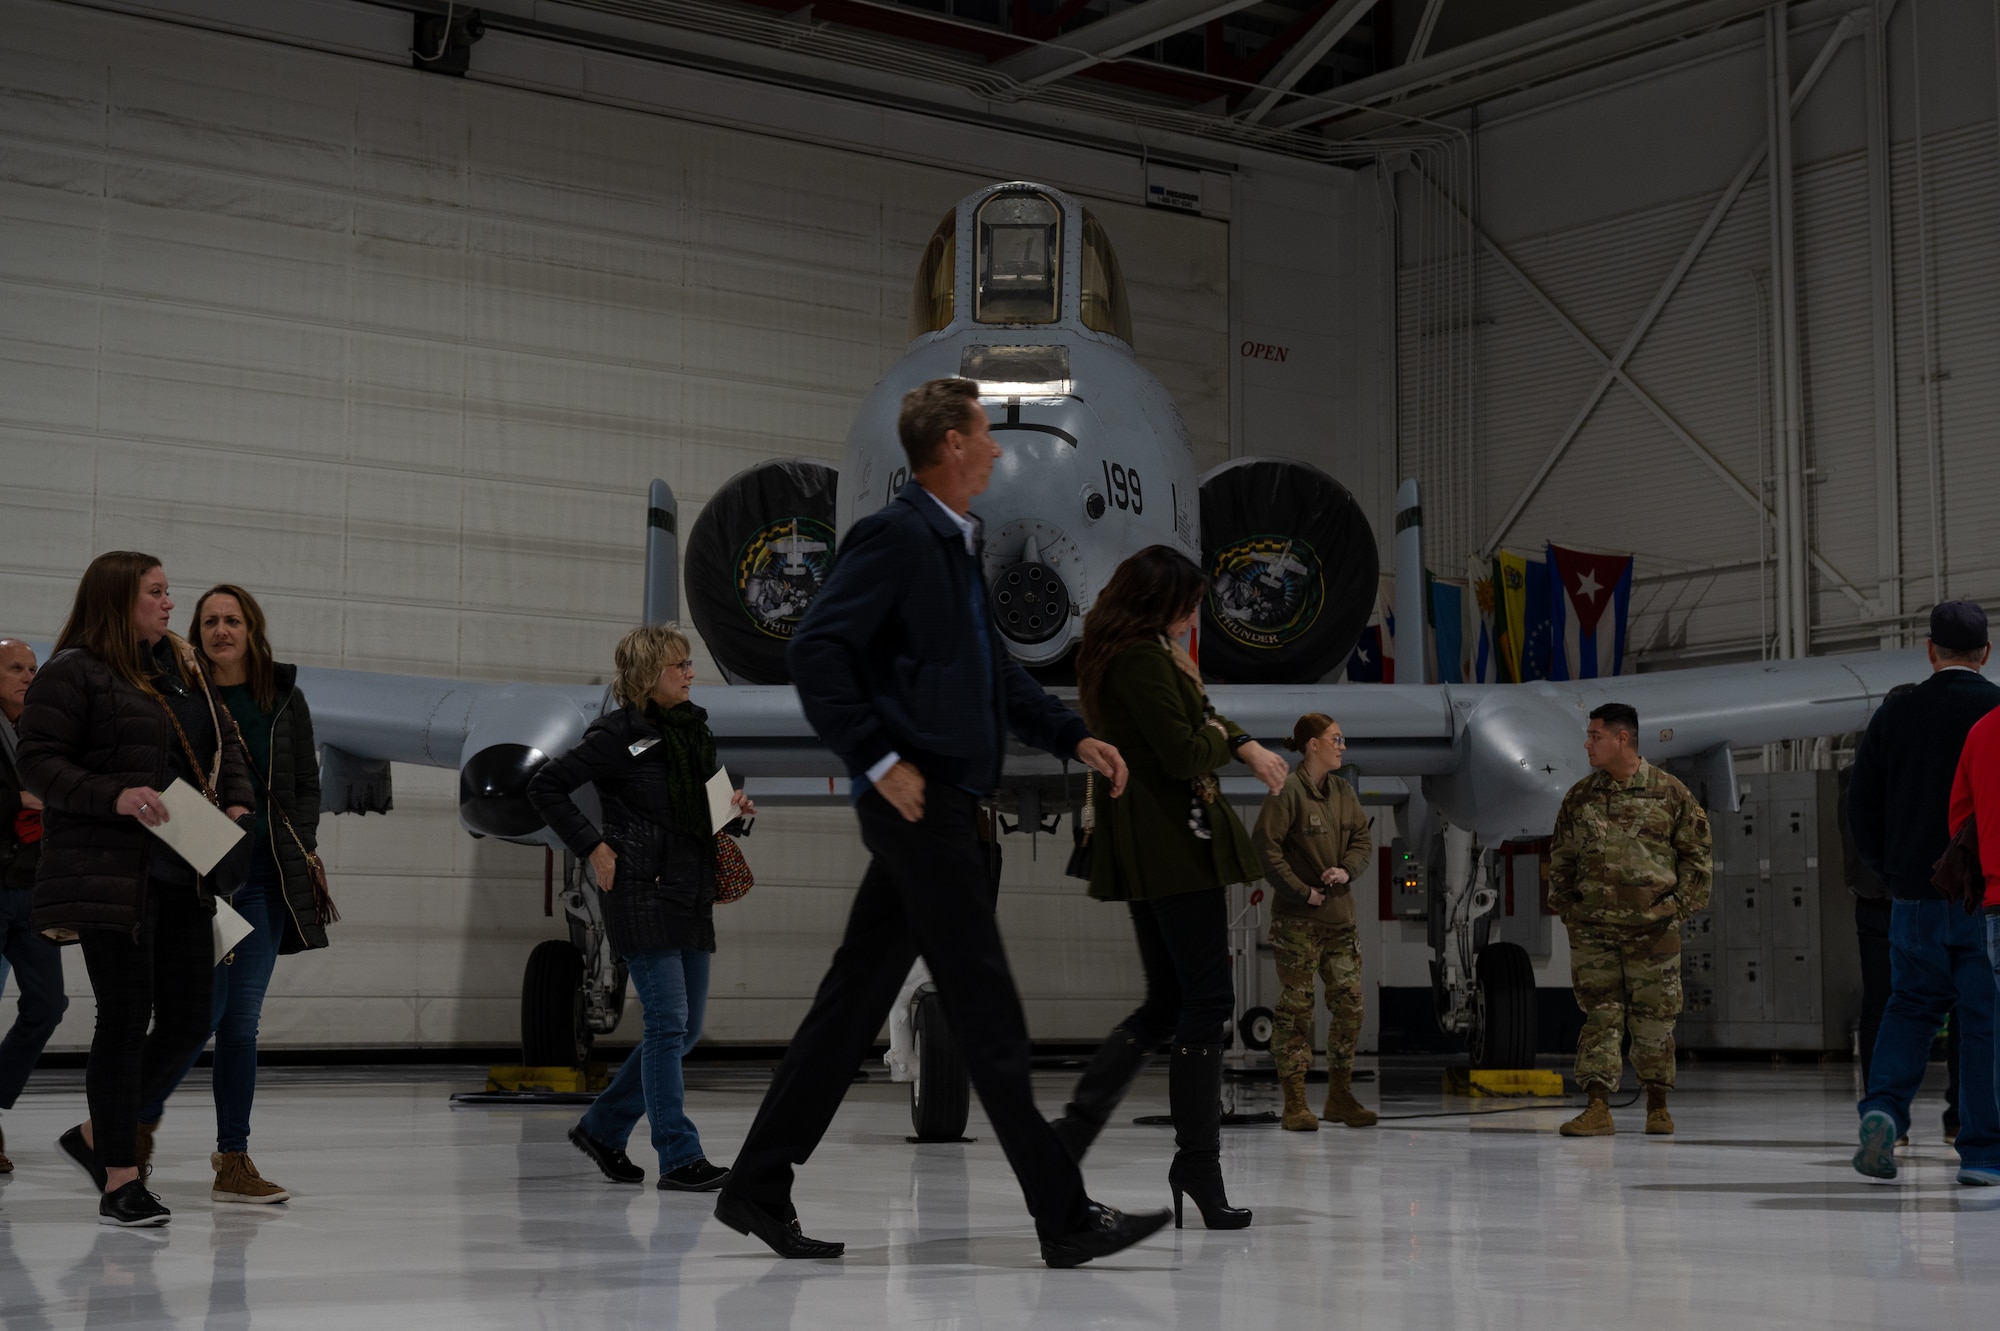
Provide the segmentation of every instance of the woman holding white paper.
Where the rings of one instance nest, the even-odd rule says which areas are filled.
[[[712,1191],[726,1180],[729,1171],[706,1160],[697,1130],[685,1114],[682,1060],[701,1034],[715,934],[712,916],[716,875],[715,827],[705,787],[719,767],[705,712],[688,700],[694,674],[689,641],[676,626],[634,628],[616,645],[613,696],[620,706],[592,723],[578,747],[545,763],[530,782],[528,797],[572,853],[588,862],[599,889],[609,943],[627,965],[645,1017],[642,1044],[568,1136],[613,1182],[642,1183],[645,1173],[628,1160],[624,1148],[642,1111],[649,1120],[664,1190]],[[603,806],[601,830],[576,806],[571,793],[592,783]],[[739,789],[730,803],[743,818],[755,811]]]
[[[178,780],[199,790],[247,831],[255,795],[240,747],[224,743],[223,709],[187,646],[167,629],[173,605],[163,567],[149,555],[121,550],[98,556],[84,573],[54,653],[31,687],[17,728],[19,769],[25,785],[45,802],[43,852],[36,883],[33,927],[59,942],[79,942],[98,1008],[86,1077],[90,1120],[64,1133],[58,1144],[101,1190],[99,1223],[132,1227],[165,1224],[171,1213],[144,1187],[138,1152],[138,1109],[168,1086],[206,1035],[211,997],[213,880],[240,880],[248,856],[249,837],[205,878],[153,832],[169,820],[160,793]]]

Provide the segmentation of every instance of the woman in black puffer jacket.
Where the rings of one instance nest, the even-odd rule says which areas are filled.
[[[145,1098],[167,1085],[206,1036],[211,992],[213,903],[209,882],[147,830],[166,820],[158,791],[178,779],[215,792],[226,813],[247,830],[255,796],[241,749],[223,741],[223,710],[186,645],[167,631],[173,605],[159,560],[134,552],[113,552],[97,557],[85,572],[53,655],[30,689],[18,724],[18,766],[25,786],[44,801],[44,836],[32,921],[36,929],[62,942],[79,941],[98,1007],[86,1078],[90,1120],[62,1135],[60,1146],[99,1185],[101,1223],[131,1226],[166,1224],[171,1214],[143,1187],[137,1153],[137,1111]],[[250,837],[209,878],[233,883],[243,877]]]
[[[623,1149],[641,1112],[649,1118],[664,1190],[709,1191],[721,1186],[729,1172],[706,1161],[697,1131],[684,1110],[683,1056],[699,1037],[705,1009],[710,957],[714,950],[715,841],[704,786],[719,767],[705,712],[687,700],[694,675],[689,641],[675,626],[647,626],[627,633],[615,649],[617,709],[592,722],[579,746],[543,765],[529,783],[529,798],[572,853],[588,862],[599,889],[609,943],[627,965],[645,1018],[642,1044],[568,1135],[613,1182],[643,1182]],[[601,830],[576,806],[571,793],[593,783],[604,812]],[[737,812],[746,817],[755,812],[740,790],[734,793]]]

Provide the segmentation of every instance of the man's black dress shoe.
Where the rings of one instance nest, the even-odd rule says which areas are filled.
[[[142,1228],[162,1226],[170,1222],[172,1212],[145,1188],[142,1180],[134,1179],[100,1198],[99,1225],[132,1228]]]
[[[610,1182],[625,1184],[643,1184],[645,1172],[631,1162],[625,1151],[607,1145],[590,1136],[579,1124],[568,1131],[568,1139],[576,1148],[590,1158]]]
[[[726,1190],[719,1194],[715,1212],[717,1219],[736,1232],[758,1238],[780,1256],[788,1259],[840,1257],[844,1251],[844,1243],[817,1240],[804,1236],[796,1218],[784,1219],[765,1205],[730,1196]]]
[[[1083,1228],[1065,1235],[1041,1239],[1041,1250],[1045,1263],[1052,1268],[1070,1268],[1123,1250],[1162,1229],[1172,1217],[1172,1212],[1165,1210],[1127,1214],[1095,1202],[1087,1202],[1087,1217]]]
[[[81,1124],[63,1133],[58,1140],[58,1148],[91,1179],[100,1195],[105,1190],[107,1178],[106,1170],[99,1162],[92,1146],[83,1137]]]

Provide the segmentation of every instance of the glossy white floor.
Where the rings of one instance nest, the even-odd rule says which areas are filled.
[[[682,1328],[1269,1327],[1992,1327],[2000,1298],[2000,1191],[1960,1188],[1929,1097],[1900,1181],[1871,1185],[1851,1173],[1851,1069],[1699,1065],[1684,1071],[1677,1139],[1642,1138],[1636,1109],[1621,1112],[1618,1138],[1570,1142],[1554,1135],[1557,1107],[1479,1118],[1412,1119],[1367,1131],[1230,1129],[1225,1148],[1232,1198],[1258,1212],[1246,1232],[1173,1231],[1105,1263],[1067,1272],[1044,1269],[1006,1165],[975,1110],[976,1144],[910,1146],[904,1088],[858,1085],[797,1193],[809,1232],[849,1243],[839,1263],[784,1263],[710,1220],[705,1199],[605,1184],[562,1138],[575,1110],[453,1107],[446,1094],[468,1083],[465,1070],[267,1071],[256,1114],[255,1159],[297,1197],[281,1207],[214,1206],[208,1201],[206,1084],[170,1108],[155,1187],[176,1213],[166,1231],[118,1232],[95,1225],[95,1198],[51,1143],[82,1111],[78,1073],[46,1075],[3,1120],[17,1172],[0,1185],[0,1325],[7,1327],[678,1327]],[[1099,1142],[1086,1171],[1094,1195],[1123,1206],[1164,1206],[1168,1132],[1124,1123]],[[713,1157],[726,1162],[762,1095],[763,1074],[700,1072],[690,1101]],[[1395,1067],[1363,1095],[1396,1113],[1438,1110],[1437,1071]],[[1164,1077],[1149,1073],[1128,1104],[1133,1113],[1163,1110]],[[1043,1100],[1058,1104],[1069,1074],[1042,1075]]]

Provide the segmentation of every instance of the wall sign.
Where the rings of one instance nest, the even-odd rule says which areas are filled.
[[[1245,340],[1238,349],[1241,357],[1281,362],[1288,361],[1290,348],[1283,346],[1255,341]]]

